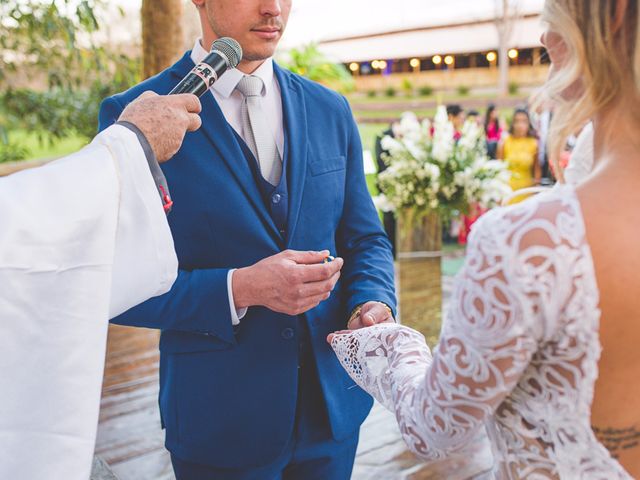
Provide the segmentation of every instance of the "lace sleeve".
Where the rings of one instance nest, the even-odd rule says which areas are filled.
[[[521,270],[520,252],[513,245],[517,227],[507,217],[488,214],[493,220],[481,219],[474,230],[468,250],[466,263],[456,281],[449,311],[441,333],[439,344],[432,357],[421,334],[404,326],[386,324],[335,336],[332,345],[341,363],[358,384],[396,414],[404,440],[415,453],[426,458],[440,458],[461,449],[474,439],[485,418],[493,412],[513,389],[537,348],[540,331],[533,321],[536,312],[529,311],[536,302],[524,301],[526,288],[519,282],[522,277],[531,278]],[[544,256],[543,251],[531,252]]]

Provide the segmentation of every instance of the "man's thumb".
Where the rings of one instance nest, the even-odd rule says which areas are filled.
[[[315,264],[322,263],[331,253],[327,250],[323,251],[317,252],[316,251],[298,252],[293,252],[291,257],[296,263],[301,264]]]

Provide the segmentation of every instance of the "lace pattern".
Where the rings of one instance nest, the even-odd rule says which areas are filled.
[[[355,381],[395,414],[405,441],[414,453],[431,460],[463,450],[484,427],[488,433],[495,459],[494,477],[510,479],[632,479],[594,436],[590,423],[590,410],[600,351],[598,328],[600,315],[597,284],[578,199],[572,187],[565,186],[521,204],[491,212],[480,219],[472,233],[465,265],[456,280],[452,299],[439,342],[432,356],[421,334],[401,325],[385,324],[335,336],[332,345],[342,365]]]

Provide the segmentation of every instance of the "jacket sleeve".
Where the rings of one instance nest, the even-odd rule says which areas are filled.
[[[342,218],[337,231],[337,243],[338,253],[346,260],[342,272],[342,280],[347,296],[347,311],[351,312],[356,306],[371,301],[379,301],[388,305],[396,316],[396,303],[393,259],[391,245],[384,231],[367,187],[364,171],[362,146],[358,130],[347,101],[343,98],[348,120],[349,139],[348,143],[345,200]]]
[[[216,337],[231,344],[236,344],[232,323],[232,317],[227,280],[229,269],[208,269],[186,270],[179,268],[177,279],[168,293],[151,299],[110,320],[116,324],[165,330],[176,330]],[[116,122],[124,107],[117,98],[111,97],[102,102],[99,117],[99,129],[103,130]]]

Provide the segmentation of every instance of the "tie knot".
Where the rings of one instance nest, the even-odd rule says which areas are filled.
[[[246,97],[253,97],[261,95],[264,87],[264,82],[260,77],[254,76],[245,75],[239,82],[235,88]]]

